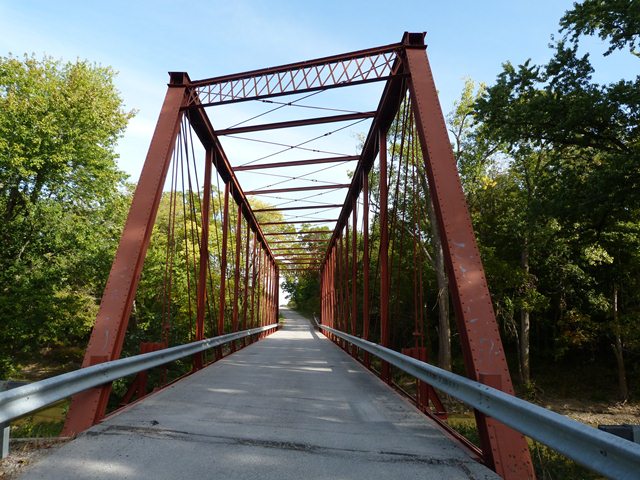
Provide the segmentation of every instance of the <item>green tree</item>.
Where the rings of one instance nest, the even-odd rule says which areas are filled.
[[[65,63],[47,58],[0,57],[0,315],[3,325],[0,335],[0,375],[9,373],[17,352],[30,352],[43,347],[74,344],[87,334],[95,317],[97,303],[117,240],[127,201],[124,174],[117,169],[115,146],[133,113],[124,110],[122,101],[113,83],[114,73],[111,69],[80,61]]]
[[[565,13],[560,21],[561,31],[566,32],[565,37],[577,42],[582,35],[593,35],[597,33],[602,40],[607,40],[611,43],[604,55],[608,55],[616,49],[628,47],[632,54],[640,56],[638,49],[640,45],[640,0],[586,0],[581,3],[575,3],[573,8]]]
[[[538,257],[527,256],[535,265],[534,274],[554,306],[550,316],[555,317],[558,344],[594,343],[608,338],[612,343],[618,365],[620,397],[628,395],[623,357],[625,336],[635,336],[621,327],[619,318],[637,311],[638,297],[629,291],[625,281],[637,274],[634,261],[621,261],[634,258],[637,245],[630,235],[630,224],[637,226],[640,184],[640,77],[602,85],[592,81],[593,68],[588,54],[579,55],[579,35],[597,32],[611,41],[610,51],[629,44],[633,49],[638,37],[637,13],[620,22],[620,12],[638,2],[614,2],[584,1],[566,14],[561,23],[564,30],[574,35],[570,39],[556,42],[552,57],[546,65],[533,65],[529,60],[518,66],[506,63],[496,82],[476,104],[478,118],[496,140],[506,144],[511,158],[510,172],[535,181],[535,191],[527,181],[521,185],[532,201],[523,205],[526,221],[523,227],[527,248],[536,248]],[[555,233],[553,241],[545,234],[540,241],[532,242],[531,234],[543,231],[545,226],[552,226]],[[620,289],[626,290],[624,313],[618,300]],[[543,159],[543,163],[530,163],[535,158]]]

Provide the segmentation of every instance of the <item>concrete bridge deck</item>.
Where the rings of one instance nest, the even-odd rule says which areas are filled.
[[[498,479],[494,473],[474,461],[409,403],[323,336],[315,332],[304,318],[285,308],[285,328],[154,395],[84,433],[25,470],[22,479],[121,479],[142,478],[165,479],[191,478],[250,479],[370,479],[374,478],[431,479]]]

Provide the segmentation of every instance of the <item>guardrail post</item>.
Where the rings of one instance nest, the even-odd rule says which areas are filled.
[[[9,454],[10,432],[10,423],[2,423],[0,426],[0,441],[1,457],[2,459],[6,458]]]

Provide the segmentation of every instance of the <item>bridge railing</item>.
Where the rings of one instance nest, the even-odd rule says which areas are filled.
[[[314,322],[319,330],[341,339],[371,354],[422,381],[452,396],[479,411],[546,445],[590,469],[611,478],[622,479],[637,479],[640,472],[640,445],[588,426],[556,413],[488,386],[442,369],[387,348],[318,323],[314,317]]]
[[[8,449],[8,428],[12,421],[91,388],[107,384],[115,380],[159,366],[242,339],[277,329],[278,323],[219,336],[177,346],[94,365],[26,385],[0,393],[0,422],[2,449],[6,456]]]

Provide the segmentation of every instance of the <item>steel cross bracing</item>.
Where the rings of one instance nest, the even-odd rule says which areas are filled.
[[[251,100],[324,89],[384,80],[392,74],[392,66],[402,45],[397,44],[361,51],[278,67],[196,81],[191,83],[192,89],[189,101],[190,105],[200,104],[206,106]]]
[[[120,358],[148,249],[154,247],[154,226],[160,217],[166,234],[162,313],[162,338],[140,345],[143,351],[166,348],[174,340],[173,325],[182,321],[191,341],[277,322],[280,275],[293,282],[318,283],[320,321],[328,327],[399,350],[421,360],[428,360],[425,274],[421,268],[419,220],[427,218],[427,202],[408,204],[407,197],[431,199],[442,245],[463,355],[469,378],[513,394],[513,390],[474,235],[425,50],[424,33],[405,33],[400,43],[276,67],[194,81],[185,73],[172,72],[170,83],[98,313],[83,366]],[[477,411],[481,460],[505,478],[535,478],[524,436]],[[110,384],[74,396],[65,427],[66,434],[79,432],[102,419],[110,399]],[[397,344],[399,335],[394,329],[400,313],[396,290],[400,281],[411,283],[414,327],[409,344]],[[434,388],[418,381],[415,397],[418,407],[441,423],[447,416]],[[369,354],[329,333],[329,337],[370,368]],[[193,371],[229,353],[217,348],[213,357],[193,356]],[[147,376],[136,377],[127,398],[146,392]],[[400,249],[415,259],[409,271],[395,260]],[[391,384],[393,367],[382,361],[380,375]],[[231,344],[230,352],[247,344],[245,340]]]

